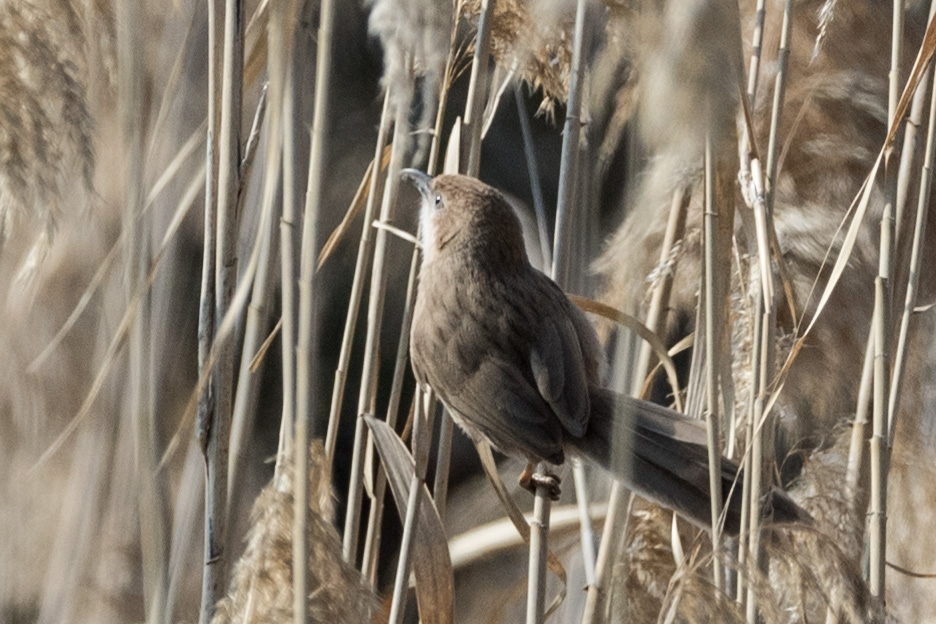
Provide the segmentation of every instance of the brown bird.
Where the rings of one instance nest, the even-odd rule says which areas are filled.
[[[421,224],[422,264],[411,334],[411,360],[418,384],[433,389],[463,430],[474,439],[484,439],[505,454],[527,458],[529,464],[519,480],[528,490],[544,484],[555,498],[559,481],[551,476],[540,482],[533,478],[532,465],[544,460],[559,466],[569,453],[586,458],[606,469],[639,495],[673,509],[698,526],[709,527],[711,520],[705,425],[664,407],[624,396],[600,387],[601,348],[592,324],[553,281],[530,265],[526,254],[520,222],[504,197],[497,190],[471,177],[444,174],[433,179],[417,170],[404,171],[422,194]],[[740,531],[741,491],[737,464],[723,458],[722,477],[726,511],[724,529],[731,535]],[[765,514],[780,522],[806,521],[809,516],[780,491],[773,491],[761,502]]]

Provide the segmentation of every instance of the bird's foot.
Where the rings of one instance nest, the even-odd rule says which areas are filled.
[[[538,487],[544,487],[546,492],[553,501],[558,501],[561,493],[560,483],[561,479],[556,475],[551,474],[547,472],[543,474],[536,474],[534,463],[528,463],[526,467],[518,478],[519,485],[535,495]]]

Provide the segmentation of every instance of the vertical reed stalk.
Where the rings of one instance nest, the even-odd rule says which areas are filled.
[[[888,409],[889,446],[893,444],[896,417],[899,407],[901,393],[900,389],[904,377],[908,348],[909,327],[918,292],[919,273],[922,259],[922,246],[926,229],[929,203],[932,181],[931,177],[933,153],[933,127],[936,121],[936,90],[931,94],[924,159],[919,176],[920,180],[909,261],[906,271],[906,288],[892,375]],[[912,129],[914,138],[922,117],[922,109],[933,74],[932,68],[921,80],[914,95],[910,118],[906,128],[905,149]],[[905,202],[910,179],[909,171],[914,152],[905,150],[901,158],[897,192],[897,209],[899,214]],[[899,233],[903,219],[898,216],[895,237],[899,252],[905,250],[904,237]],[[930,6],[929,23],[936,17],[936,2]],[[903,263],[898,262],[898,271],[903,267]],[[903,281],[898,277],[897,282]]]
[[[754,29],[752,39],[752,49],[749,69],[747,89],[746,93],[750,104],[753,107],[759,80],[759,71],[762,53],[763,35],[766,12],[765,4],[765,0],[757,0],[755,18]]]
[[[444,525],[450,472],[452,443],[454,424],[444,405],[439,414],[439,429],[435,473],[432,494],[437,511]],[[453,21],[449,53],[446,62],[441,88],[427,167],[427,175],[434,176],[437,171],[442,142],[443,123],[448,101],[448,92],[456,54],[455,47],[458,29],[458,19]],[[415,272],[418,268],[421,250],[417,247],[413,253],[413,263],[411,267],[411,279],[416,277]],[[403,328],[408,340],[412,319]],[[407,310],[411,309],[412,304],[408,293]],[[460,128],[457,124],[454,131],[460,137]],[[430,419],[436,413],[434,407],[429,413]],[[459,169],[456,165],[454,173]]]
[[[779,160],[779,140],[780,120],[785,98],[792,33],[793,4],[791,0],[785,0],[777,62],[778,68],[775,82],[766,167],[766,199],[768,215],[772,218],[774,201],[774,191],[777,178],[777,171]]]
[[[274,257],[278,252],[278,238],[270,220],[268,226],[259,234],[262,241],[261,254],[247,312],[233,411],[229,460],[228,487],[228,510],[235,508],[240,491],[236,486],[245,458],[244,445],[252,430],[259,387],[260,373],[251,371],[252,361],[264,339],[270,320],[276,263]],[[238,210],[243,211],[243,190],[249,171],[249,166],[258,144],[260,128],[266,108],[267,87],[261,93],[244,156],[240,165],[241,186],[238,203]]]
[[[270,7],[266,27],[268,113],[266,123],[266,146],[261,197],[261,214],[271,214],[280,188],[284,145],[283,141],[285,100],[289,93],[287,74],[291,67],[289,59],[289,25],[291,21],[291,5],[279,2]],[[279,224],[280,283],[282,314],[281,342],[283,346],[281,363],[283,388],[281,425],[274,480],[278,479],[291,447],[291,432],[294,398],[294,363],[292,350],[287,347],[294,335],[294,295],[293,275],[295,240],[294,217],[294,201],[286,202],[284,197],[278,216]],[[252,359],[254,354],[246,356]]]
[[[358,250],[343,336],[336,370],[325,442],[326,460],[330,466],[333,462],[348,373],[348,367],[367,274],[374,248],[374,229],[372,225],[377,204],[380,200],[380,184],[383,155],[388,139],[390,128],[390,90],[388,89],[384,99],[371,173],[369,188],[364,214],[362,232]]]
[[[719,216],[716,204],[716,175],[717,164],[711,136],[707,134],[705,142],[704,175],[704,210],[703,225],[704,275],[703,288],[705,352],[705,390],[706,401],[705,416],[707,432],[709,471],[709,491],[711,503],[713,562],[713,578],[715,588],[721,590],[723,583],[720,540],[721,540],[720,522],[722,507],[721,460],[718,400],[718,372],[717,359],[721,350],[721,334],[718,328],[722,320],[721,310],[723,301],[716,283],[716,271],[723,270],[716,262],[716,220]]]
[[[319,216],[322,210],[322,190],[326,163],[327,131],[331,85],[331,70],[335,15],[337,7],[333,0],[323,0],[320,5],[320,18],[316,59],[316,81],[309,167],[303,221],[299,291],[299,307],[296,379],[297,385],[294,456],[295,460],[293,543],[293,588],[295,624],[306,624],[309,620],[307,596],[309,592],[308,576],[309,554],[308,532],[309,488],[309,442],[313,416],[313,394],[316,390],[316,369],[314,365],[317,342],[318,316],[315,279],[318,242]],[[284,191],[288,182],[284,178]],[[291,103],[291,97],[283,103]]]
[[[582,94],[584,87],[582,76],[583,69],[582,58],[586,35],[586,0],[578,0],[576,4],[575,23],[572,45],[572,60],[569,79],[569,93],[563,135],[553,256],[550,270],[551,276],[561,288],[566,288],[568,284],[572,227],[574,223],[572,212],[576,205],[576,174],[581,153],[580,145]],[[537,486],[535,495],[533,520],[530,524],[531,533],[526,620],[527,624],[540,624],[544,618],[546,573],[550,504],[549,495],[545,487]],[[577,488],[586,484],[582,465],[574,462],[573,469],[579,472],[575,480],[578,496],[585,497],[585,491]],[[545,463],[541,463],[536,470],[537,474],[544,475],[547,469]],[[586,504],[584,522],[590,523]],[[594,567],[594,561],[586,563],[586,567]]]
[[[477,176],[480,167],[481,147],[481,136],[486,98],[488,67],[490,52],[491,30],[497,0],[481,0],[481,9],[475,47],[475,54],[472,67],[463,125],[468,140],[465,145],[468,150],[467,156],[459,159],[467,175]]]
[[[136,479],[139,489],[138,506],[143,578],[144,609],[147,623],[163,623],[166,613],[168,530],[164,495],[157,466],[158,458],[154,400],[154,382],[152,338],[152,299],[147,282],[151,251],[150,236],[150,220],[143,213],[143,190],[145,171],[143,149],[144,116],[143,69],[144,65],[141,32],[144,14],[141,5],[120,3],[116,9],[119,59],[118,104],[124,140],[125,186],[124,228],[127,232],[127,302],[140,295],[139,312],[129,334],[130,412],[134,433]]]
[[[772,222],[781,143],[779,135],[785,98],[792,34],[793,0],[785,0],[777,62],[778,69],[774,87],[766,162],[766,177],[760,185],[759,167],[753,167],[757,198],[754,206],[757,229],[757,244],[760,267],[760,276],[755,303],[755,317],[751,366],[753,370],[752,387],[752,399],[748,417],[748,443],[751,448],[748,475],[743,486],[743,528],[748,548],[739,552],[739,560],[753,572],[762,562],[763,554],[760,541],[760,499],[764,484],[765,442],[763,438],[763,422],[766,417],[765,408],[774,376],[775,339],[776,325],[774,300],[775,290],[770,259],[770,241],[773,237]],[[746,615],[749,622],[754,622],[758,616],[753,584],[748,584],[746,594]],[[736,597],[740,599],[744,594],[744,578],[738,584]]]
[[[514,88],[514,93],[523,140],[525,158],[537,223],[537,229],[540,246],[543,267],[552,267],[552,256],[550,246],[550,242],[545,211],[545,204],[537,163],[537,159],[532,137],[532,133],[523,98],[521,85],[517,83]]]
[[[884,163],[885,204],[880,226],[879,267],[874,283],[875,291],[873,325],[874,338],[873,407],[872,437],[870,443],[871,479],[869,510],[869,588],[872,594],[884,600],[886,537],[887,474],[889,464],[888,439],[888,412],[890,384],[890,356],[893,254],[894,218],[894,205],[897,189],[897,177],[894,148],[891,143],[885,150]],[[901,47],[903,32],[903,3],[895,0],[893,6],[891,61],[889,77],[888,126],[893,127],[900,90],[899,80]]]
[[[238,227],[236,209],[239,185],[240,136],[243,65],[243,6],[239,0],[226,0],[224,16],[223,64],[221,70],[220,124],[218,147],[215,271],[215,327],[217,333],[230,307],[237,278],[236,246]],[[233,375],[234,353],[232,341],[223,341],[212,377],[212,395],[214,399],[214,412],[211,419],[201,424],[204,429],[199,434],[205,440],[206,470],[205,534],[206,558],[203,579],[202,615],[210,620],[215,605],[226,589],[226,560],[224,550],[226,535],[228,440],[233,399]]]
[[[846,474],[846,483],[847,491],[852,497],[856,508],[863,507],[858,500],[859,496],[858,483],[861,475],[864,458],[864,448],[866,441],[866,432],[873,381],[874,341],[874,334],[869,330],[858,393],[855,418],[853,423]],[[872,327],[873,329],[874,321],[872,317]]]
[[[216,250],[216,215],[218,170],[216,145],[220,130],[220,110],[217,104],[220,97],[220,61],[223,38],[223,23],[219,0],[208,0],[208,76],[205,203],[203,226],[203,249],[198,328],[198,365],[199,379],[208,375],[207,362],[214,334],[214,262]],[[205,424],[213,419],[214,403],[210,382],[199,396],[196,428],[199,438],[199,444],[203,450],[208,441],[203,437],[206,430]],[[201,619],[204,623],[204,611]]]
[[[629,513],[626,508],[632,497],[625,492],[619,482],[615,480],[609,496],[608,509],[596,559],[594,581],[588,586],[585,609],[582,620],[582,624],[592,624],[598,621],[607,597],[606,587],[612,564],[613,548],[615,541],[626,539],[626,532],[621,529],[626,525]],[[688,187],[680,187],[674,194],[660,255],[660,267],[670,263],[674,246],[683,236],[691,193]],[[649,329],[656,331],[666,326],[674,271],[664,271],[654,288],[645,322]],[[632,382],[632,394],[637,395],[643,386],[643,380],[648,372],[652,355],[652,349],[645,341],[636,360],[637,364]]]
[[[408,362],[409,342],[409,335],[413,317],[416,286],[420,256],[416,247],[412,256],[400,334],[395,361],[390,400],[388,404],[386,422],[392,429],[397,426],[403,383]],[[377,568],[385,497],[387,484],[387,474],[380,464],[377,468],[377,476],[373,491],[373,499],[369,513],[361,571],[370,579],[372,585],[376,585]],[[432,421],[435,410],[428,410],[424,416]],[[413,448],[420,442],[416,440],[414,429]],[[414,398],[419,409],[419,394]]]
[[[529,581],[526,606],[526,624],[543,624],[544,618],[546,585],[545,580],[546,572],[545,568],[548,552],[548,538],[551,500],[542,487],[537,487],[534,503],[533,517],[530,523],[530,554],[528,572]],[[541,465],[536,471],[541,474],[543,469]]]
[[[363,499],[363,471],[365,444],[369,438],[363,416],[374,412],[379,364],[378,355],[388,272],[387,256],[388,236],[387,231],[381,227],[376,234],[367,322],[367,333],[360,391],[350,472],[350,478],[343,538],[343,556],[347,562],[355,562],[357,558],[361,510]],[[379,218],[381,222],[392,224],[396,208],[399,177],[409,132],[408,111],[405,106],[397,104],[394,111],[394,132],[389,165]],[[408,102],[409,97],[399,97],[395,94],[393,100]]]

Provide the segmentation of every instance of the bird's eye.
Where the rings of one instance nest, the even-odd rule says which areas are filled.
[[[442,203],[442,199],[441,195],[436,195],[435,198],[435,204],[436,206],[440,206]]]

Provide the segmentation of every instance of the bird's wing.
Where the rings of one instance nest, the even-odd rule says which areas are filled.
[[[540,395],[547,402],[565,430],[574,437],[582,437],[587,426],[590,411],[586,368],[579,340],[571,320],[567,317],[554,316],[546,319],[532,343],[529,360],[532,375]]]
[[[459,414],[468,416],[465,429],[478,429],[496,448],[507,454],[524,456],[533,459],[544,459],[557,464],[562,463],[564,456],[562,449],[562,432],[560,424],[553,416],[549,407],[540,394],[518,371],[516,367],[502,360],[492,357],[484,360],[476,371],[460,385],[444,385],[448,390],[443,398],[448,407]]]

